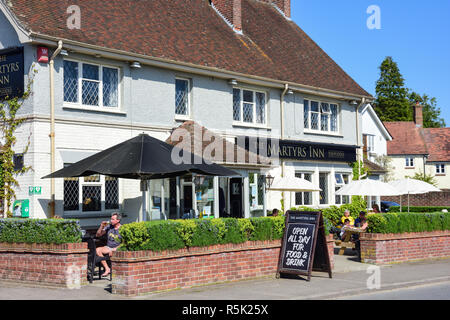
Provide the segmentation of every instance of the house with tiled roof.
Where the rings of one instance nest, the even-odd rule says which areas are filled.
[[[215,216],[230,215],[248,217],[280,207],[280,193],[266,190],[266,177],[281,175],[300,176],[310,180],[323,190],[318,194],[286,194],[286,207],[298,205],[325,206],[342,203],[342,199],[335,196],[335,190],[350,180],[352,171],[348,164],[362,155],[361,110],[374,98],[362,88],[291,19],[290,0],[117,0],[113,1],[25,0],[0,0],[0,67],[11,70],[21,67],[22,72],[4,74],[0,86],[0,99],[24,88],[28,78],[33,74],[32,94],[19,113],[28,119],[18,132],[18,151],[30,138],[30,148],[23,161],[35,170],[19,178],[21,188],[17,193],[19,199],[29,198],[31,217],[48,217],[57,214],[63,217],[80,219],[82,226],[95,225],[114,211],[124,212],[128,221],[148,219],[140,216],[142,202],[139,182],[100,176],[41,180],[49,173],[144,132],[165,142],[177,128],[189,131],[194,123],[226,141],[226,145],[239,143],[241,136],[245,151],[258,156],[245,157],[243,162],[231,157],[220,163],[239,172],[239,177],[186,177],[148,182],[148,212],[164,212],[168,218],[181,217],[186,211],[209,212]],[[42,186],[42,194],[38,196],[27,194],[27,186]],[[277,158],[265,163],[246,160],[264,158],[268,151]],[[97,208],[82,206],[87,199],[96,199]],[[275,139],[276,143],[267,144],[266,139]]]
[[[387,147],[388,154],[393,160],[393,174],[395,179],[402,179],[406,177],[412,177],[418,173],[423,175],[424,171],[428,176],[432,176],[440,189],[450,189],[450,128],[423,128],[422,106],[416,104],[414,115],[414,121],[394,122],[384,122],[384,124],[392,135],[393,140],[388,142]]]

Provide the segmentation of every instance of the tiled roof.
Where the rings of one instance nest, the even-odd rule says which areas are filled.
[[[393,141],[387,141],[387,155],[406,155],[425,154],[429,154],[423,137],[421,133],[421,129],[417,127],[414,122],[402,121],[404,122],[383,122],[383,123],[390,133],[393,138]]]
[[[389,171],[385,169],[379,165],[367,159],[364,159],[364,165],[370,169],[368,170],[372,173],[379,174],[383,174]]]
[[[75,1],[71,0],[0,0],[6,2],[16,18],[28,31],[64,40],[69,40],[176,62],[186,63],[275,80],[288,82],[351,94],[371,96],[348,75],[312,40],[292,21],[287,19],[271,5],[257,0],[242,0],[242,35],[233,31],[209,4],[209,0],[116,0],[112,1],[96,0]],[[75,3],[81,8],[81,29],[70,30],[67,26],[68,17],[67,8]]]
[[[450,162],[450,128],[423,128],[423,135],[430,155],[427,161],[438,162],[436,161]]]
[[[428,161],[436,162],[441,161],[446,162],[450,161],[450,128],[417,128],[414,122],[383,122],[393,137],[393,140],[387,142],[387,151],[388,155],[400,155],[429,154]]]

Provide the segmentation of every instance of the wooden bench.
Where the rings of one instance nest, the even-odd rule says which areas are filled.
[[[347,228],[344,234],[344,239],[342,240],[336,240],[335,243],[338,246],[340,246],[339,255],[343,255],[345,251],[346,248],[350,248],[354,249],[355,247],[355,243],[351,241],[352,235],[354,234],[358,234],[363,232],[365,231],[359,228]]]

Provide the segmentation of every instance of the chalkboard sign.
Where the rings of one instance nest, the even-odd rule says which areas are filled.
[[[321,212],[288,211],[286,214],[286,224],[284,233],[277,274],[284,273],[288,273],[302,275],[307,275],[309,282],[312,270],[328,272],[330,278],[332,277],[331,268],[326,240],[324,227]]]

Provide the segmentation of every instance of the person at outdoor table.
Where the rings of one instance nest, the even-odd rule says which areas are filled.
[[[102,222],[96,234],[97,237],[101,237],[106,234],[107,236],[107,245],[105,246],[96,248],[96,252],[99,257],[103,257],[106,255],[112,256],[113,252],[116,251],[121,242],[122,237],[119,233],[119,229],[121,226],[120,222],[122,218],[120,213],[115,212],[111,216],[110,222],[106,221]],[[100,261],[105,269],[105,271],[101,276],[107,276],[111,271],[106,261]]]
[[[275,216],[273,217],[278,216],[279,212],[279,210],[275,208],[274,210],[273,208],[272,215],[273,216]]]
[[[373,212],[376,213],[380,213],[380,212],[379,208],[377,204],[374,204],[372,207]]]
[[[363,230],[365,230],[366,229],[368,225],[366,217],[366,212],[362,211],[361,210],[359,216],[355,221],[354,226]]]
[[[345,220],[347,219],[349,220],[349,224],[352,226],[353,226],[355,222],[354,218],[350,215],[350,212],[347,208],[344,212],[344,216],[342,216],[341,220],[342,224],[346,225],[345,224]]]
[[[352,228],[352,226],[350,224],[350,219],[345,219],[343,227],[341,229],[340,238],[343,240],[345,237],[344,236],[347,230]]]

